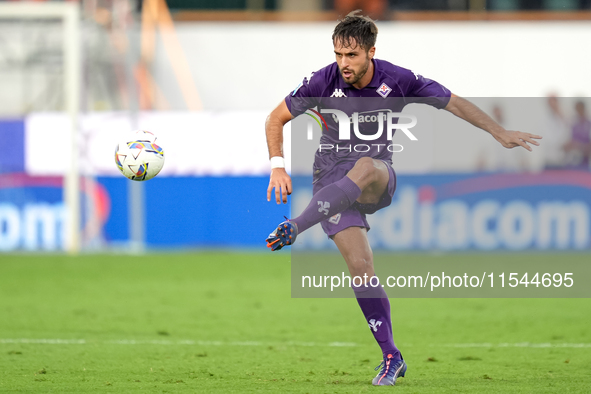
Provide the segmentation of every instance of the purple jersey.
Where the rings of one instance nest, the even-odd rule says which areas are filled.
[[[577,143],[582,145],[591,143],[591,121],[587,119],[578,119],[576,123],[572,126],[572,138],[573,142]],[[581,159],[580,165],[586,168],[589,166],[589,155],[584,155]]]
[[[591,121],[586,119],[582,119],[584,120],[579,120],[573,125],[572,130],[572,139],[577,143],[583,144],[587,144],[591,143]]]
[[[315,174],[343,162],[354,162],[366,156],[392,163],[392,151],[385,148],[389,143],[386,132],[378,133],[386,122],[386,113],[400,113],[405,105],[412,103],[424,103],[440,109],[447,105],[452,93],[439,83],[416,74],[411,71],[382,60],[373,59],[374,74],[370,83],[362,89],[357,89],[343,80],[336,62],[312,74],[301,82],[296,89],[284,99],[294,118],[312,108],[319,117],[324,109],[337,109],[345,113],[350,120],[350,138],[346,140],[339,138],[339,121],[337,116],[324,114],[322,118],[323,132],[319,146],[334,146],[334,149],[320,149],[316,152],[314,166]],[[353,132],[356,126],[358,133]],[[394,118],[393,124],[399,119]]]

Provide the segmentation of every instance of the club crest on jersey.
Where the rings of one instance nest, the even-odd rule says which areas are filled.
[[[389,86],[384,83],[380,84],[382,85],[375,91],[379,94],[384,98],[386,98],[392,90]]]
[[[335,89],[331,96],[329,97],[347,97],[342,90],[343,89]]]

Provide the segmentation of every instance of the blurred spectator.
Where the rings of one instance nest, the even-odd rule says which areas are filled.
[[[357,9],[362,9],[364,14],[375,20],[385,19],[388,8],[388,4],[387,0],[334,0],[334,7],[338,14],[342,17]]]
[[[580,100],[575,103],[576,118],[571,130],[571,140],[565,144],[564,148],[567,153],[567,165],[583,169],[589,169],[589,166],[591,154],[591,121],[587,116],[585,103],[581,100]]]
[[[527,170],[529,166],[521,151],[514,149],[508,149],[492,141],[488,141],[484,149],[477,162],[477,169],[480,171],[503,172],[515,172]],[[500,125],[511,131],[507,126],[505,115],[503,109],[498,103],[493,106],[491,117]]]
[[[541,131],[544,138],[542,144],[544,152],[544,165],[545,169],[557,169],[565,167],[565,158],[566,158],[564,146],[569,141],[569,127],[568,122],[561,109],[559,100],[556,94],[550,93],[547,98],[548,111],[544,121],[544,130]]]

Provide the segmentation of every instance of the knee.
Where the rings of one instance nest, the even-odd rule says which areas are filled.
[[[365,258],[358,258],[348,261],[348,266],[351,276],[358,276],[362,277],[365,275],[372,277],[374,273],[372,257],[368,256]]]
[[[369,168],[374,167],[374,159],[373,159],[370,157],[361,157],[363,158],[359,158],[356,162],[355,167],[365,168],[365,167]]]
[[[358,159],[354,167],[357,173],[366,180],[368,184],[373,182],[377,180],[378,176],[378,169],[376,165],[375,160],[369,157],[363,157]]]

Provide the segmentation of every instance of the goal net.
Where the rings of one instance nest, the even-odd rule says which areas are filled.
[[[5,142],[3,146],[4,159],[0,160],[0,205],[0,251],[8,251],[17,249],[42,250],[64,249],[71,253],[77,253],[81,245],[81,208],[78,142],[78,116],[80,108],[81,58],[80,4],[72,2],[1,2],[0,7],[0,82],[3,87],[0,91],[0,99],[3,105],[0,111],[0,132]],[[61,175],[63,179],[63,198],[52,198],[63,201],[63,207],[59,210],[46,203],[35,203],[35,197],[26,188],[31,186],[31,179],[25,172],[25,163],[34,152],[25,152],[26,143],[24,133],[24,121],[21,127],[15,119],[24,119],[27,114],[34,111],[60,112],[66,115],[60,131],[67,136],[67,144],[57,151],[45,152],[44,158],[47,168],[52,166],[52,157],[67,157],[68,164]],[[50,147],[51,128],[32,145],[43,151],[43,146]],[[60,186],[61,180],[54,177],[47,177],[34,185],[47,187]]]

